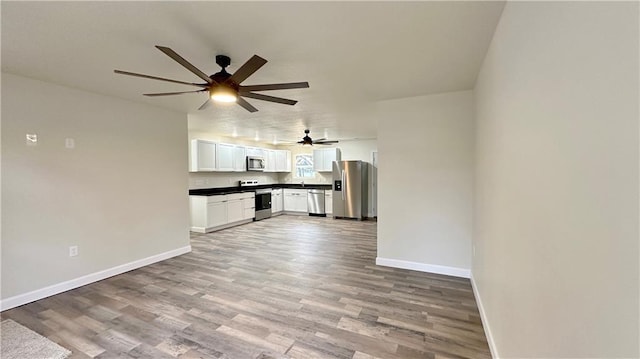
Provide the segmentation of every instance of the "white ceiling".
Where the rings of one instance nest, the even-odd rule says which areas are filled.
[[[503,1],[443,2],[105,2],[15,2],[1,1],[2,71],[174,110],[189,114],[189,129],[249,139],[257,137],[264,142],[300,139],[305,128],[310,128],[312,138],[348,139],[377,137],[376,124],[369,112],[376,101],[469,89],[473,88],[478,73],[504,5]],[[232,73],[255,53],[270,61],[242,84],[252,84],[308,81],[311,88],[262,92],[271,95],[299,100],[298,104],[291,106],[248,99],[259,111],[251,114],[234,103],[229,106],[215,105],[201,111],[195,111],[207,98],[204,93],[151,98],[140,95],[149,92],[189,91],[195,88],[183,85],[113,74],[116,69],[191,82],[200,82],[197,77],[154,47],[155,44],[170,47],[208,75],[219,71],[214,55],[223,54],[230,56],[232,63],[227,70]]]

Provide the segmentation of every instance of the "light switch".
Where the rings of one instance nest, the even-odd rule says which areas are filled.
[[[26,145],[29,146],[36,146],[37,144],[37,134],[26,134]]]
[[[65,141],[65,147],[68,149],[73,149],[75,146],[75,140],[72,138],[66,138]]]

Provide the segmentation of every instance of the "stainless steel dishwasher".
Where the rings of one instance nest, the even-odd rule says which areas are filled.
[[[310,189],[307,196],[308,210],[310,216],[326,216],[325,205],[324,190],[320,189]]]

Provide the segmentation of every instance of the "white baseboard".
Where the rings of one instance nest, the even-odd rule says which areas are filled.
[[[177,256],[191,252],[191,245],[162,253],[138,260],[120,265],[112,268],[97,272],[67,281],[49,286],[26,293],[0,300],[0,311],[6,310],[41,299],[89,284],[95,282],[135,269]]]
[[[217,231],[225,229],[244,224],[249,223],[255,221],[253,220],[255,219],[251,218],[249,219],[245,219],[240,221],[229,223],[222,225],[214,227],[197,227],[193,226],[189,228],[191,232],[202,233],[208,233]]]
[[[482,301],[476,286],[473,275],[472,273],[470,279],[475,299],[478,306],[479,311],[482,323],[485,333],[490,350],[492,358],[498,359],[499,357],[493,336],[486,315]]]
[[[470,270],[461,268],[415,262],[400,260],[377,257],[376,262],[377,265],[414,270],[424,272],[440,274],[466,278],[470,278]]]

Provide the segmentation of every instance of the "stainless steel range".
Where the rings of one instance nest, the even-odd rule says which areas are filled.
[[[268,189],[260,189],[255,191],[255,219],[256,221],[267,218],[271,217],[272,214],[271,203],[272,205],[271,196],[272,189],[270,188]]]

